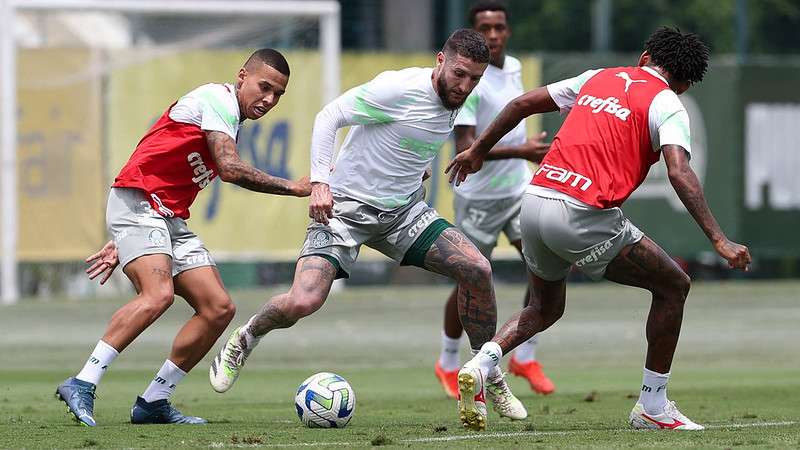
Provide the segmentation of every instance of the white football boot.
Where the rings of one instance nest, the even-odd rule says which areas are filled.
[[[662,412],[654,415],[646,413],[642,404],[637,402],[630,414],[629,418],[629,422],[632,427],[636,429],[658,429],[681,430],[704,430],[703,426],[696,423],[689,419],[678,410],[674,402],[668,401]]]
[[[252,349],[248,349],[246,343],[244,336],[244,327],[238,327],[231,335],[223,347],[212,361],[209,373],[210,382],[214,390],[219,393],[223,393],[230,389],[237,379],[244,364]]]
[[[495,411],[501,416],[513,420],[522,420],[527,418],[528,414],[526,409],[518,398],[515,397],[507,383],[505,377],[505,372],[497,381],[487,380],[486,389],[487,396],[491,402]]]
[[[483,377],[479,368],[475,367],[463,367],[459,372],[458,377],[459,397],[458,404],[460,419],[464,427],[476,431],[483,431],[486,427],[487,410],[485,400],[485,389]]]

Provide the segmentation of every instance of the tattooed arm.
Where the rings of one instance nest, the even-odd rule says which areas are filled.
[[[307,177],[294,181],[272,176],[242,161],[238,154],[235,141],[226,133],[218,131],[206,131],[206,138],[210,151],[219,171],[219,175],[222,181],[235,184],[252,191],[282,195],[304,197],[310,195],[310,185]]]
[[[467,175],[478,171],[482,166],[484,159],[488,159],[487,155],[502,137],[519,124],[521,120],[533,114],[559,110],[558,107],[549,93],[547,87],[539,87],[520,96],[509,102],[499,114],[472,144],[467,150],[460,153],[450,162],[444,172],[450,174],[449,182],[454,182],[458,185],[465,180]]]
[[[532,162],[538,163],[542,160],[549,149],[550,144],[542,141],[548,133],[542,132],[538,135],[533,137],[529,137],[524,144],[516,145],[497,145],[493,147],[486,156],[486,160],[515,159],[513,158],[525,159]],[[457,154],[465,151],[473,144],[476,138],[475,133],[476,128],[473,126],[456,126],[454,130]]]
[[[670,182],[684,205],[711,242],[718,254],[726,260],[731,268],[747,269],[751,259],[748,248],[740,244],[731,241],[726,237],[712,213],[707,203],[701,186],[695,174],[689,165],[687,153],[684,148],[677,145],[664,145],[662,151],[667,167]]]

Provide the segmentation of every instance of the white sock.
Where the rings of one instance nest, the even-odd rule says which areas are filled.
[[[535,352],[538,341],[538,337],[539,336],[535,335],[529,339],[518,346],[514,351],[514,359],[518,362],[525,363],[536,360],[536,356]]]
[[[169,398],[175,390],[177,385],[184,377],[186,373],[171,361],[167,359],[142,395],[141,397],[149,403],[157,400]]]
[[[643,406],[645,410],[648,414],[660,414],[663,410],[667,403],[667,384],[671,373],[662,374],[643,368],[643,376],[642,389],[640,393],[639,401]]]
[[[477,367],[480,369],[484,379],[488,379],[491,376],[494,380],[499,372],[502,377],[498,364],[502,357],[502,351],[499,345],[495,342],[489,341],[483,345],[479,351],[473,350],[474,357],[464,365],[466,366]]]
[[[452,371],[460,368],[459,348],[460,346],[460,337],[456,338],[450,338],[442,331],[441,351],[439,359],[439,364],[445,371]]]
[[[111,363],[118,355],[118,351],[104,341],[100,340],[91,354],[81,371],[77,374],[75,378],[97,385],[108,367]]]
[[[253,315],[248,321],[245,325],[242,330],[246,345],[248,350],[252,350],[256,346],[257,346],[261,338],[260,336],[255,336],[251,331],[250,325],[255,319],[257,315]]]

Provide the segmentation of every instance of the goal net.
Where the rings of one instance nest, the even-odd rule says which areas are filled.
[[[13,303],[21,294],[43,294],[57,290],[78,296],[91,294],[92,287],[80,270],[80,262],[108,239],[105,227],[105,202],[110,184],[146,130],[173,102],[197,86],[210,82],[233,83],[240,66],[255,48],[274,47],[286,55],[292,72],[286,94],[276,108],[258,122],[247,121],[239,134],[238,149],[242,158],[260,169],[281,177],[296,178],[308,173],[308,145],[314,116],[324,103],[339,94],[339,5],[336,1],[70,0],[0,0],[0,39],[2,52],[0,100],[2,135],[0,142],[0,194],[2,246],[2,302]],[[209,185],[194,204],[189,225],[214,251],[216,259],[279,258],[293,256],[306,224],[305,204],[290,199],[255,195],[218,181]]]

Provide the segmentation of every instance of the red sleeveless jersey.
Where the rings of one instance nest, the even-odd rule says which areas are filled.
[[[531,184],[557,190],[590,205],[602,208],[619,207],[644,180],[651,165],[659,160],[661,152],[653,151],[649,126],[649,108],[657,93],[670,88],[663,80],[638,67],[605,68],[588,80],[580,89],[576,101],[532,180]]]
[[[217,176],[218,170],[207,145],[205,132],[197,125],[175,121],[169,117],[173,104],[148,131],[138,144],[131,157],[116,178],[113,187],[138,188],[146,193],[153,208],[163,216],[189,219],[189,209],[200,190],[204,188]]]

